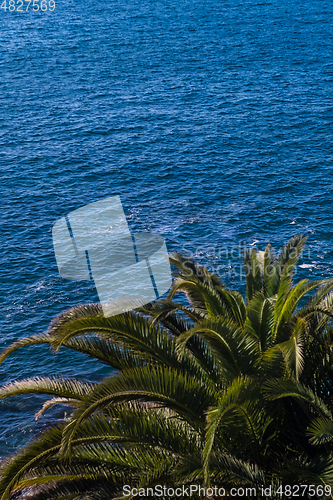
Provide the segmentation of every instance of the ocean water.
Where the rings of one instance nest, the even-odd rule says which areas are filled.
[[[332,40],[333,3],[323,0],[135,0],[91,1],[55,0],[55,10],[14,12],[0,8],[0,123],[1,235],[0,258],[1,316],[0,349],[17,339],[45,330],[53,316],[76,304],[98,300],[92,283],[62,280],[56,266],[51,237],[52,224],[70,211],[109,196],[120,195],[131,230],[157,232],[165,237],[169,250],[187,250],[216,272],[231,286],[242,291],[244,283],[240,267],[242,246],[262,248],[270,241],[277,249],[295,233],[308,234],[308,251],[303,258],[296,277],[333,277],[332,181],[333,177],[332,112],[333,81]],[[0,384],[27,377],[54,374],[96,380],[110,373],[104,366],[66,350],[55,356],[43,347],[21,350],[6,360],[0,368]],[[0,456],[7,456],[64,413],[61,408],[49,412],[35,426],[34,415],[42,401],[33,395],[0,402]]]

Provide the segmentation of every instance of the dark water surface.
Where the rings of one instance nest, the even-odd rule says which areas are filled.
[[[79,207],[119,193],[132,231],[149,231],[165,235],[170,250],[184,247],[199,255],[201,260],[221,274],[229,285],[241,289],[237,247],[247,244],[262,249],[269,241],[277,247],[296,232],[309,233],[309,253],[304,257],[298,276],[314,277],[333,276],[332,181],[333,177],[332,116],[333,77],[332,44],[333,4],[324,0],[273,0],[269,2],[254,0],[124,0],[79,2],[58,0],[54,12],[9,12],[0,9],[0,126],[1,236],[0,258],[1,280],[1,349],[18,338],[45,330],[52,317],[74,304],[98,300],[94,287],[84,282],[65,281],[58,276],[50,230],[58,218]],[[109,373],[106,368],[77,354],[62,352],[53,356],[43,347],[18,352],[0,366],[0,383],[36,375],[53,374],[98,379]],[[35,428],[33,415],[41,403],[37,396],[0,402],[0,456],[7,455],[64,412],[61,408],[48,413]],[[226,250],[234,249],[233,258],[226,258]]]

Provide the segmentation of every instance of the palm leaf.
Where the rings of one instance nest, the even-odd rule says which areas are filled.
[[[282,380],[270,381],[264,384],[264,392],[267,399],[272,400],[276,400],[290,397],[301,403],[305,402],[309,403],[314,410],[322,417],[331,418],[332,416],[331,412],[327,406],[310,388],[306,387],[299,382],[289,379],[291,380]]]

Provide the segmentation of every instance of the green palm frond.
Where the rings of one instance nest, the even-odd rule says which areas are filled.
[[[89,335],[93,334],[100,337],[105,340],[110,344],[114,343],[126,351],[131,350],[137,358],[141,357],[145,363],[148,357],[159,363],[169,366],[178,366],[178,361],[175,352],[175,338],[170,331],[158,324],[149,323],[146,318],[135,312],[131,312],[111,317],[105,318],[100,312],[96,317],[92,316],[93,308],[89,306],[82,306],[82,311],[79,307],[68,311],[55,322],[51,325],[50,332],[53,337],[53,347],[57,349],[75,339],[85,338]],[[114,348],[110,345],[110,352],[114,353]],[[191,361],[186,368],[191,369]],[[118,361],[120,352],[118,350]]]
[[[254,295],[258,292],[262,291],[263,282],[262,281],[262,267],[258,259],[257,252],[253,249],[244,252],[244,270],[246,278],[246,292],[247,300],[251,301]]]
[[[46,484],[40,484],[35,480],[31,481],[34,486],[33,489],[28,489],[28,498],[32,500],[92,500],[99,493],[104,492],[108,499],[112,498],[119,493],[120,487],[109,481],[105,481],[103,477],[81,477],[83,476],[73,477],[69,476],[65,477],[53,478],[52,475]],[[17,487],[16,494],[20,491],[26,492],[30,482],[23,482]]]
[[[325,301],[326,301],[328,296],[330,296],[330,298],[329,303],[326,303],[327,307],[332,305],[332,295],[331,293],[333,289],[333,279],[326,279],[328,280],[323,280],[323,284],[310,298],[305,306],[305,308],[309,308],[314,307],[320,305],[325,305]]]
[[[51,344],[52,337],[47,333],[41,333],[27,338],[23,338],[15,342],[1,352],[0,357],[0,364],[11,354],[22,347],[35,346],[33,345]]]
[[[290,273],[291,273],[301,256],[306,244],[307,238],[302,235],[297,235],[292,237],[282,249],[279,254],[277,258],[277,265],[279,269],[283,270],[287,264]]]
[[[47,378],[37,377],[35,378],[27,379],[10,383],[4,386],[0,390],[0,399],[2,399],[16,395],[28,394],[28,393],[52,395],[71,399],[77,401],[78,403],[83,400],[85,396],[89,394],[94,389],[94,384],[90,383],[85,383],[78,380],[65,379],[61,378]]]
[[[106,441],[127,446],[134,445],[143,449],[150,447],[158,449],[163,449],[169,452],[180,456],[184,453],[197,454],[203,445],[200,433],[187,422],[179,418],[175,412],[154,406],[132,402],[128,404],[115,405],[102,414],[96,414],[84,421],[77,429],[73,443],[73,447],[80,447],[85,444],[97,443]]]
[[[322,419],[318,418],[313,421],[310,425],[308,430],[308,434],[312,443],[318,445],[329,442],[333,442],[333,419]]]
[[[274,308],[275,301],[271,298],[265,298],[264,294],[258,291],[247,305],[247,319],[245,325],[246,331],[250,333],[253,338],[258,339],[258,344],[261,351],[264,351],[270,347],[271,347],[273,340],[275,323]]]
[[[237,324],[242,328],[244,324],[246,319],[246,306],[244,300],[242,296],[239,292],[225,289],[217,289],[219,293],[221,300],[225,306],[227,311],[227,317],[229,317]],[[219,314],[214,315],[218,316]]]
[[[302,484],[319,486],[323,486],[324,496],[318,495],[319,497],[333,499],[333,457],[328,454],[317,454],[309,460],[307,457],[301,456],[298,461],[293,462],[292,464],[287,461],[281,471],[285,484],[292,482],[292,484]],[[312,490],[308,496],[313,498],[315,497]],[[325,490],[325,486],[329,487]]]
[[[285,362],[286,369],[290,372],[295,379],[298,380],[303,368],[304,364],[304,338],[307,326],[305,321],[301,318],[297,318],[297,319],[289,339],[274,346],[274,349],[278,349],[282,352]]]
[[[256,465],[248,461],[239,459],[232,455],[217,450],[212,456],[210,460],[210,482],[212,486],[216,484],[227,488],[238,486],[242,487],[253,486],[260,488],[270,486],[270,482],[267,478],[265,472]]]
[[[205,266],[200,266],[194,259],[190,257],[176,252],[169,253],[169,262],[179,270],[174,273],[174,276],[183,278],[194,277],[198,281],[207,284],[211,288],[219,287],[223,289],[224,285],[220,278],[214,273],[210,272]]]
[[[292,287],[293,272],[304,248],[307,239],[300,235],[291,239],[280,254],[277,260],[277,266],[279,271],[280,277],[279,285],[277,293],[276,316],[278,318],[284,305],[286,299]]]
[[[302,280],[295,286],[290,290],[284,298],[284,303],[276,303],[276,335],[279,340],[279,337],[283,336],[283,330],[287,322],[289,322],[292,316],[295,312],[297,306],[301,299],[308,293],[313,290],[326,284],[326,280],[320,280],[310,283],[306,280]]]
[[[57,397],[59,398],[53,398],[45,402],[42,407],[35,415],[35,420],[37,421],[45,412],[46,411],[55,405],[60,405],[75,406],[73,407],[78,406],[78,402],[77,400],[61,397]]]
[[[173,285],[169,293],[169,300],[173,299],[174,295],[180,292],[184,293],[192,308],[193,308],[202,316],[208,316],[228,315],[228,310],[223,302],[217,289],[209,287],[207,284],[190,277],[186,279],[178,278],[174,280]]]
[[[203,453],[203,459],[206,481],[208,480],[210,457],[218,430],[222,433],[236,432],[241,434],[243,443],[248,438],[251,446],[256,448],[257,458],[261,463],[260,454],[260,446],[261,436],[265,431],[271,420],[267,415],[265,424],[260,414],[264,413],[262,402],[260,398],[260,392],[261,384],[256,379],[252,379],[248,377],[240,377],[231,384],[221,398],[217,406],[209,409],[207,413],[207,430],[205,447]]]
[[[263,277],[262,291],[265,297],[268,298],[273,297],[277,293],[279,284],[280,276],[278,265],[276,265],[276,258],[273,250],[270,244],[268,244],[264,252],[262,265],[263,269],[262,271]]]
[[[178,353],[181,358],[186,352],[186,347],[190,339],[195,335],[200,336],[213,354],[220,368],[221,376],[231,382],[236,377],[242,374],[251,373],[255,366],[257,358],[258,352],[257,344],[251,337],[246,335],[238,326],[230,320],[220,318],[216,320],[204,320],[192,329],[180,335],[177,341],[177,346]]]
[[[206,313],[201,310],[196,310],[195,308],[186,306],[171,300],[162,299],[140,309],[140,311],[152,317],[152,320],[157,323],[158,323],[166,319],[171,315],[179,311],[185,315],[193,322],[199,321],[207,317],[207,313]]]
[[[324,402],[309,388],[294,380],[291,379],[287,380],[282,380],[270,381],[264,384],[264,392],[267,399],[272,400],[277,400],[290,397],[301,403],[306,402],[321,416],[325,418],[332,418],[332,413]]]
[[[11,459],[1,464],[0,469],[0,475],[1,479],[0,484],[0,490],[1,500],[7,500],[11,491],[15,488],[26,472],[30,471],[34,467],[58,453],[60,449],[62,434],[62,427],[58,426],[50,429],[43,434],[42,437],[35,439],[32,443],[28,444],[25,448]]]
[[[213,403],[215,394],[213,386],[209,386],[206,379],[193,378],[174,369],[155,366],[145,366],[137,368],[126,370],[100,383],[89,395],[84,402],[84,407],[79,408],[75,411],[64,432],[62,452],[70,454],[71,443],[79,426],[82,422],[93,414],[120,402],[137,401],[154,402],[162,407],[170,408],[187,421],[200,428],[204,425],[203,416],[205,409]]]

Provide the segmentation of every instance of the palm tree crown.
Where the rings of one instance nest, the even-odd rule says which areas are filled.
[[[122,498],[123,484],[145,488],[163,484],[173,486],[197,483],[209,487],[256,487],[259,499],[262,488],[284,484],[307,484],[317,486],[315,499],[322,496],[321,491],[333,499],[333,402],[332,398],[333,364],[332,344],[333,280],[293,282],[293,272],[307,239],[299,235],[288,242],[276,258],[269,244],[264,252],[248,251],[244,257],[246,276],[246,300],[236,291],[229,290],[217,276],[187,257],[175,253],[170,255],[175,278],[167,299],[150,304],[138,311],[105,318],[100,305],[92,304],[75,307],[54,319],[47,332],[17,341],[2,353],[1,361],[21,347],[48,343],[54,351],[64,347],[87,354],[116,369],[116,373],[96,384],[58,378],[37,378],[13,382],[0,389],[0,398],[28,393],[45,394],[51,397],[36,414],[38,418],[53,405],[64,404],[71,408],[70,418],[48,429],[3,464],[0,471],[0,500],[6,500],[22,493],[35,500],[105,499]]]

